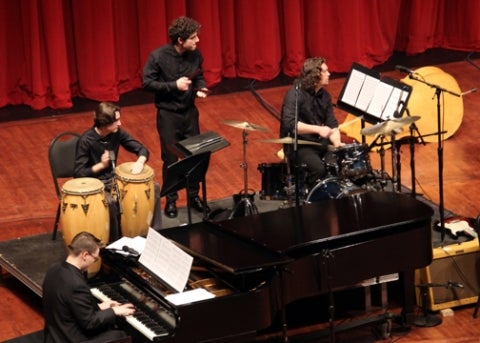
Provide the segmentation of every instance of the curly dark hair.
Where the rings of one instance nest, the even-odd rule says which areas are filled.
[[[173,45],[178,41],[178,37],[185,41],[189,37],[194,33],[200,30],[201,26],[198,22],[193,19],[188,17],[183,16],[174,20],[168,29],[168,35]]]
[[[321,66],[326,62],[325,58],[321,57],[314,57],[308,59],[304,62],[299,80],[302,88],[308,90],[314,90],[316,86],[321,78]]]

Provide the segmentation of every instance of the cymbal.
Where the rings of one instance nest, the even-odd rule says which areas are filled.
[[[288,144],[294,144],[294,139],[291,137],[282,137],[284,138],[270,139],[265,139],[259,140],[259,141],[267,143],[271,143]],[[298,140],[298,144],[303,145],[322,145],[322,144],[315,142],[304,140]]]
[[[393,133],[400,133],[395,131],[403,130],[403,127],[412,123],[420,119],[420,116],[408,116],[410,117],[396,118],[390,119],[372,126],[361,129],[361,134],[366,136],[371,135],[389,135]]]
[[[245,130],[257,131],[261,131],[265,132],[270,130],[261,126],[243,121],[223,120],[223,124],[233,127]]]

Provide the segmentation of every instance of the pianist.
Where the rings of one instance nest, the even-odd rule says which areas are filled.
[[[68,256],[64,262],[52,265],[47,272],[43,284],[43,309],[45,321],[44,334],[46,343],[55,342],[59,343],[74,342],[104,342],[127,337],[124,332],[115,328],[116,316],[130,316],[136,311],[131,303],[122,304],[112,301],[105,302],[98,304],[96,300],[91,293],[85,278],[84,273],[92,264],[98,260],[101,244],[100,240],[88,232],[79,232],[68,247]]]

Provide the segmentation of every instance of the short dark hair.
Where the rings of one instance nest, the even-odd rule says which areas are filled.
[[[85,231],[82,231],[75,235],[71,242],[68,246],[69,252],[77,257],[82,251],[87,251],[88,253],[93,254],[96,252],[97,248],[99,249],[103,247],[103,244],[100,239],[99,239],[90,233]]]
[[[116,112],[120,112],[120,107],[113,104],[109,102],[101,102],[97,107],[94,112],[94,125],[97,127],[102,127],[110,124],[116,121]]]
[[[201,25],[197,21],[191,18],[185,16],[181,16],[173,21],[168,30],[168,35],[173,45],[174,44],[177,43],[179,37],[184,41],[194,33],[200,31]]]
[[[322,57],[313,57],[309,58],[304,62],[299,80],[301,84],[302,88],[309,90],[314,90],[321,78],[321,66],[326,63],[326,59]]]

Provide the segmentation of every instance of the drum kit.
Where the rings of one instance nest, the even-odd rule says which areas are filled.
[[[383,139],[390,136],[394,142],[394,136],[402,131],[404,127],[413,123],[418,120],[420,116],[410,116],[402,118],[393,118],[368,127],[361,130],[362,136],[375,136],[375,141],[370,147],[365,144],[354,143],[336,147],[329,147],[323,159],[327,168],[327,174],[325,178],[319,181],[312,189],[308,189],[305,181],[307,173],[305,165],[299,166],[298,181],[299,194],[303,201],[308,203],[323,200],[340,198],[350,195],[366,192],[384,190],[390,180],[394,186],[397,168],[393,160],[398,157],[395,144],[384,143]],[[261,200],[286,200],[290,205],[296,194],[295,176],[290,167],[290,162],[286,159],[280,163],[262,163],[258,165],[258,169],[262,176],[262,188],[259,195]],[[387,144],[392,144],[392,177],[387,177],[385,172],[383,146]],[[369,153],[373,145],[380,146],[381,164],[381,171],[373,170],[370,163]],[[267,129],[253,123],[228,121],[223,123],[245,130],[267,131]],[[294,138],[289,137],[258,140],[263,143],[282,144],[295,144]],[[322,145],[320,143],[304,140],[297,140],[298,145]],[[246,176],[245,177],[245,193],[248,188]],[[244,165],[246,168],[246,158],[244,149]],[[376,144],[377,139],[382,141]],[[280,152],[278,156],[284,156]]]

